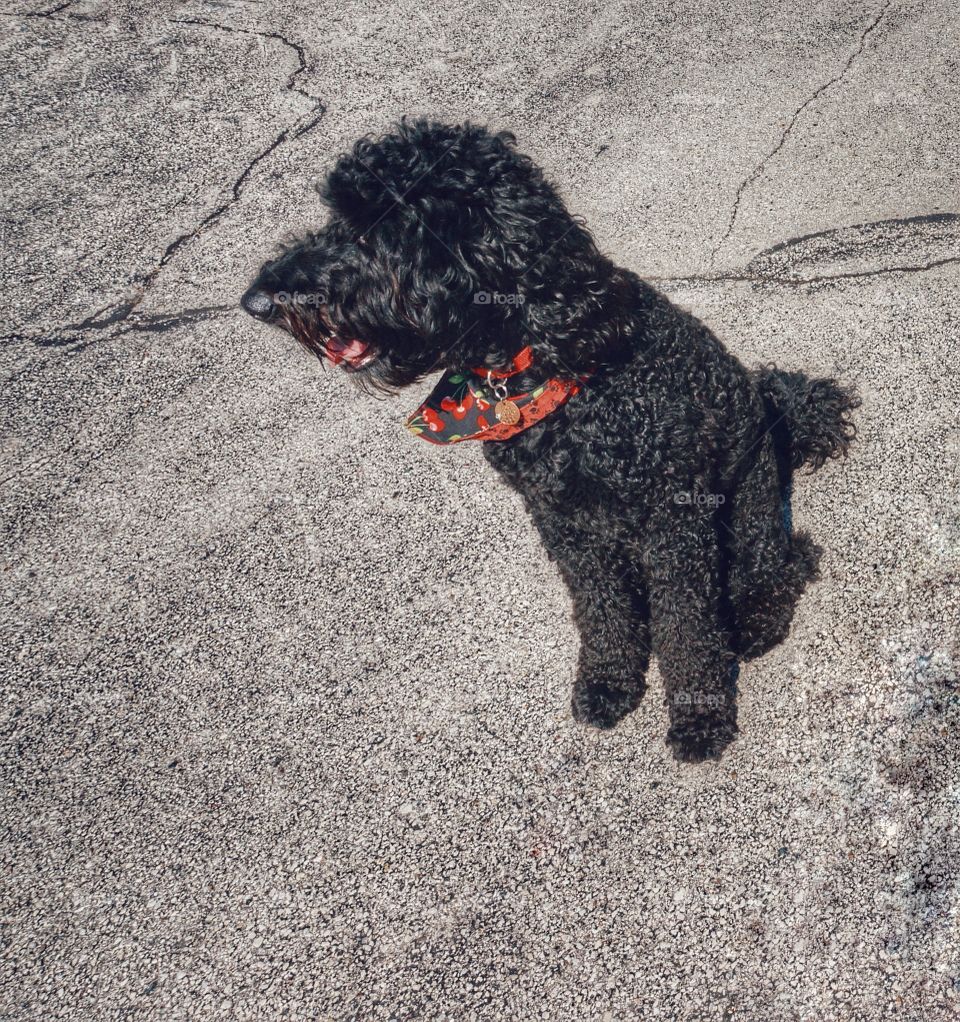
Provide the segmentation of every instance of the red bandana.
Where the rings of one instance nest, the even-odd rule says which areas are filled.
[[[503,371],[489,370],[483,367],[466,371],[445,373],[427,399],[407,421],[406,426],[413,433],[432,443],[441,445],[471,440],[489,441],[510,439],[546,417],[579,391],[581,382],[551,378],[526,392],[512,394],[502,381],[525,371],[532,363],[532,349],[528,345],[513,359],[511,369]]]

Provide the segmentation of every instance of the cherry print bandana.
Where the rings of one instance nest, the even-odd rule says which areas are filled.
[[[406,422],[407,429],[424,440],[440,446],[470,440],[491,441],[509,439],[543,419],[580,391],[583,377],[580,381],[551,378],[526,392],[512,393],[507,385],[500,382],[522,372],[532,364],[532,351],[527,346],[514,358],[512,368],[504,371],[489,371],[483,368],[445,373],[426,400]],[[513,406],[505,418],[517,417],[515,422],[501,421],[495,412],[500,403]]]

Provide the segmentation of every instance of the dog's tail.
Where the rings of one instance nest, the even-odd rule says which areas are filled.
[[[792,470],[807,465],[812,473],[829,459],[845,456],[856,435],[852,414],[862,403],[852,387],[845,387],[833,378],[811,378],[801,373],[783,371],[770,367],[757,370],[756,380],[767,410],[767,420],[776,445],[783,452]]]

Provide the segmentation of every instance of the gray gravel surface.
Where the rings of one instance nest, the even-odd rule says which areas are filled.
[[[2,868],[0,1015],[3,1019],[618,1020],[948,1020],[960,1013],[960,775],[958,425],[960,20],[948,1],[776,6],[763,2],[442,4],[212,1],[181,5],[16,0],[3,20],[4,322],[2,424]],[[420,397],[367,398],[235,310],[244,282],[277,240],[322,216],[311,186],[346,144],[410,111],[511,127],[616,259],[642,273],[703,318],[742,359],[840,375],[861,387],[860,439],[852,459],[796,481],[794,519],[826,546],[822,581],[805,594],[789,641],[741,671],[740,737],[719,763],[681,767],[666,752],[662,687],[654,668],[644,705],[612,734],[582,731],[566,708],[578,648],[567,598],[518,503],[485,469],[479,448],[431,449],[400,428]]]

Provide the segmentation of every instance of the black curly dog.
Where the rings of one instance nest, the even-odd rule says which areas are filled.
[[[250,314],[283,327],[314,353],[325,353],[332,338],[359,338],[375,356],[355,373],[369,384],[394,391],[440,368],[507,367],[520,348],[531,345],[534,359],[525,383],[590,374],[585,387],[564,406],[510,440],[483,442],[486,459],[519,491],[572,596],[581,644],[572,708],[575,719],[607,729],[639,705],[652,649],[664,680],[670,719],[667,741],[677,758],[691,762],[718,755],[736,734],[736,661],[760,655],[785,637],[804,584],[816,576],[817,547],[785,526],[784,501],[792,470],[845,453],[855,433],[849,416],[859,401],[836,382],[773,369],[746,370],[700,322],[599,252],[590,234],[507,132],[406,120],[385,137],[362,139],[338,161],[320,189],[331,214],[327,226],[298,240],[262,268],[242,302]],[[516,295],[515,302],[477,304],[478,292]],[[313,304],[276,301],[281,292],[319,296]]]

